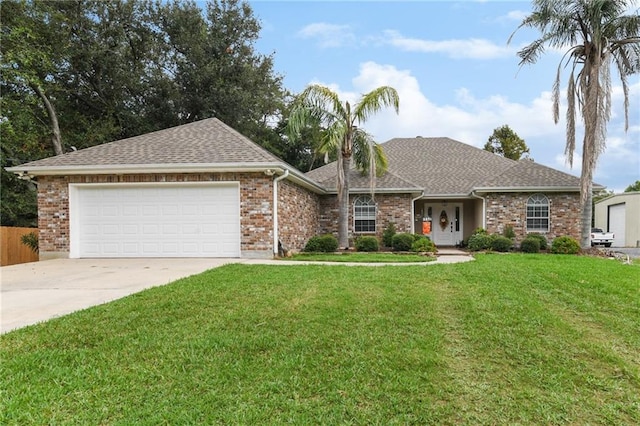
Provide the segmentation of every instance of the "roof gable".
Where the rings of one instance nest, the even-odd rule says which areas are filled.
[[[136,165],[202,164],[245,163],[283,163],[281,160],[235,130],[215,118],[210,118],[195,122],[99,145],[81,150],[28,163],[29,167],[111,166]]]
[[[410,181],[424,189],[426,194],[441,195],[468,195],[478,183],[484,181],[489,176],[503,171],[511,167],[514,161],[474,147],[447,137],[438,137],[428,138],[418,137],[416,138],[396,138],[382,144],[384,151],[388,158],[389,168],[401,177]]]
[[[554,190],[579,190],[579,178],[528,160],[515,161],[446,137],[438,137],[428,138],[418,137],[416,138],[395,138],[381,144],[388,159],[388,173],[376,182],[376,188],[390,188],[402,182],[405,188],[421,188],[427,196],[466,196],[475,190]],[[326,187],[335,187],[336,164],[334,162],[307,173],[308,177],[317,181]],[[368,185],[368,180],[353,169],[350,175],[352,189]]]

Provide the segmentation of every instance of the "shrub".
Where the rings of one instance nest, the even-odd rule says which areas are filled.
[[[305,252],[335,252],[338,248],[338,241],[334,236],[330,234],[324,235],[311,237],[308,241],[304,249]]]
[[[508,252],[513,245],[513,241],[505,236],[497,235],[492,235],[490,243],[492,249],[499,252]]]
[[[491,246],[492,237],[485,233],[475,233],[469,237],[468,242],[468,246],[469,250],[473,251],[477,251],[489,249]]]
[[[410,251],[412,247],[414,240],[414,235],[407,233],[400,233],[394,235],[392,239],[392,246],[395,251]]]
[[[379,250],[379,243],[377,238],[373,236],[362,236],[357,238],[355,243],[355,247],[357,251],[362,252],[374,252]]]
[[[392,240],[394,236],[395,234],[396,236],[396,230],[395,223],[393,222],[389,222],[387,226],[384,230],[382,236],[382,241],[385,247],[392,247]]]
[[[580,249],[579,243],[574,239],[568,236],[562,236],[554,239],[552,243],[551,252],[557,254],[577,254]]]
[[[503,233],[504,237],[508,238],[512,240],[516,237],[515,231],[514,230],[512,226],[506,226]]]
[[[37,233],[33,232],[31,232],[23,235],[20,237],[21,243],[29,247],[34,253],[38,253],[39,249],[39,241]]]
[[[487,234],[487,232],[484,228],[480,227],[477,228],[472,231],[472,235],[481,234]]]
[[[418,236],[414,236],[414,242],[412,243],[411,250],[415,252],[436,252],[435,244],[427,237],[423,235]]]
[[[548,247],[548,245],[546,237],[540,234],[532,233],[527,235],[526,239],[533,238],[531,239],[536,239],[539,243],[539,248],[542,250],[546,250]]]
[[[529,236],[523,240],[520,245],[520,248],[522,252],[529,253],[538,253],[540,249],[540,243],[538,238],[533,238]]]

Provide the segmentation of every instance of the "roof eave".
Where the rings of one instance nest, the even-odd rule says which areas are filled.
[[[374,194],[396,194],[400,193],[415,194],[422,194],[422,189],[416,187],[412,188],[382,188],[376,187],[373,191]],[[350,194],[368,194],[372,192],[370,188],[350,188],[349,191]],[[326,193],[333,195],[337,194],[337,190],[334,188],[330,189],[326,189]]]
[[[454,193],[446,194],[448,193],[440,194],[436,194],[424,192],[422,199],[453,199],[466,198],[470,198],[470,195],[467,193]]]
[[[29,166],[25,165],[6,168],[6,170],[21,176],[35,177],[42,176],[102,175],[108,174],[123,175],[127,174],[178,173],[240,173],[244,172],[255,173],[264,173],[268,175],[280,174],[289,169],[288,179],[306,188],[318,193],[326,193],[326,189],[294,168],[283,163],[196,163],[174,164],[139,164],[121,165],[41,166]]]
[[[577,186],[518,186],[514,187],[477,187],[473,189],[473,192],[485,193],[496,192],[502,193],[507,192],[573,192],[580,191],[580,188]],[[595,184],[593,188],[598,188]]]

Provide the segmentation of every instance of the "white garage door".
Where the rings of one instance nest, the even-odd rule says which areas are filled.
[[[235,183],[80,185],[72,185],[70,189],[70,257],[240,257],[240,218],[239,185]]]
[[[609,231],[614,233],[614,240],[613,247],[625,247],[625,227],[626,213],[625,209],[626,205],[623,203],[609,206]]]

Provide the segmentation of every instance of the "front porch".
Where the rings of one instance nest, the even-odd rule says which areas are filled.
[[[462,241],[470,236],[475,228],[483,227],[483,200],[478,198],[456,198],[446,199],[422,198],[414,201],[414,218],[413,227],[415,233],[426,235],[439,247],[451,247],[461,245]]]

